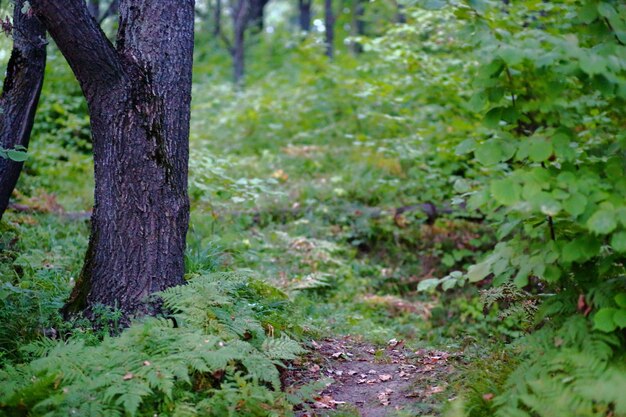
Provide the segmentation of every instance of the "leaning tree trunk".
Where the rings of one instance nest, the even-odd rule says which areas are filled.
[[[152,304],[146,299],[154,292],[183,283],[185,240],[189,216],[189,204],[187,190],[189,122],[190,112],[194,11],[193,0],[121,0],[120,5],[120,23],[116,48],[109,42],[87,10],[83,0],[30,0],[73,70],[88,102],[94,146],[95,178],[95,204],[91,224],[92,228],[84,267],[64,311],[67,315],[84,310],[89,317],[94,306],[103,304],[120,308],[126,315],[152,313]]]
[[[325,4],[324,8],[325,14],[325,36],[326,54],[328,58],[332,59],[334,55],[334,31],[335,17],[333,11],[332,4],[332,0],[325,0]]]
[[[310,32],[312,15],[311,10],[312,0],[298,0],[299,14],[299,21],[300,29],[304,32]]]
[[[37,18],[31,13],[21,13],[25,0],[17,0],[14,5],[13,34],[13,47],[0,97],[0,147],[4,149],[13,149],[17,147],[28,147],[35,114],[43,82],[46,59],[46,49],[45,30]],[[15,187],[24,163],[0,157],[0,220],[8,205],[11,194]]]

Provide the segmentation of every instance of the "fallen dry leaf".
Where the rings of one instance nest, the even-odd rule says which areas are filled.
[[[389,389],[385,389],[385,390],[378,393],[377,397],[380,402],[383,406],[388,406],[390,403],[390,396],[393,392],[393,390]]]
[[[388,374],[383,374],[379,375],[379,380],[383,382],[388,381],[392,379],[392,375]]]
[[[345,404],[345,402],[341,401],[336,401],[330,396],[326,395],[321,397],[316,398],[314,402],[313,403],[313,408],[322,409],[330,409],[334,408],[338,405]]]

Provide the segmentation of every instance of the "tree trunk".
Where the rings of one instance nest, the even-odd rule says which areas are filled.
[[[233,16],[234,40],[232,49],[233,67],[233,78],[235,85],[240,89],[243,85],[245,73],[245,31],[249,20],[250,10],[250,0],[236,0],[232,14]]]
[[[250,4],[249,19],[248,23],[255,28],[258,32],[262,32],[264,27],[264,15],[265,7],[270,0],[249,0]]]
[[[213,19],[213,34],[214,36],[218,36],[220,35],[222,30],[221,27],[222,2],[221,0],[216,0],[215,9],[214,8]]]
[[[362,0],[354,0],[353,20],[352,25],[352,35],[355,37],[363,36],[365,33],[365,22],[363,18],[365,11],[364,5]],[[363,52],[363,48],[361,44],[357,41],[352,41],[352,50],[354,54],[359,54]]]
[[[394,19],[395,23],[403,24],[407,23],[406,15],[405,10],[405,6],[402,4],[397,0],[395,1],[396,11]]]
[[[37,18],[31,13],[22,13],[24,0],[17,0],[14,5],[13,34],[13,47],[0,97],[0,148],[7,149],[13,149],[17,146],[27,148],[43,82],[46,59],[46,49],[45,30]],[[0,157],[0,220],[8,205],[11,194],[15,187],[24,163]]]
[[[311,12],[312,0],[298,0],[299,10],[299,24],[302,31],[307,33],[310,31],[312,14]]]
[[[324,5],[325,13],[325,34],[326,54],[328,58],[332,59],[334,55],[334,31],[335,17],[333,13],[332,0],[325,0],[325,7]]]
[[[151,313],[153,305],[146,299],[150,294],[183,283],[185,241],[189,215],[189,204],[187,191],[188,151],[194,13],[193,0],[121,0],[120,5],[120,22],[116,50],[90,16],[83,0],[31,0],[32,6],[41,18],[77,77],[88,103],[94,146],[95,180],[95,204],[91,224],[92,229],[83,269],[64,311],[67,315],[83,310],[89,317],[94,306],[103,304],[120,308],[126,315]]]

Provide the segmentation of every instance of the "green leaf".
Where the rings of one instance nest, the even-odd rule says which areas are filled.
[[[440,281],[439,279],[435,278],[429,278],[431,279],[426,279],[419,282],[417,289],[418,291],[422,292],[426,292],[434,290],[439,285]]]
[[[473,139],[466,139],[457,146],[455,150],[456,155],[464,155],[468,153],[473,151],[476,147],[476,141]]]
[[[594,322],[594,329],[599,330],[605,332],[610,332],[614,331],[617,327],[614,320],[614,315],[617,310],[613,308],[601,308],[595,315],[593,320]]]
[[[579,9],[578,14],[579,18],[581,19],[582,23],[588,24],[594,21],[598,16],[598,12],[596,7],[594,3],[590,2],[585,2],[584,6]]]
[[[599,242],[591,237],[582,237],[574,240],[566,244],[562,249],[562,258],[563,262],[567,263],[587,261],[597,255],[601,246]]]
[[[614,211],[605,209],[601,209],[594,213],[591,217],[587,222],[587,226],[589,230],[597,234],[606,234],[610,233],[617,227],[617,223]]]
[[[528,151],[530,159],[535,162],[542,162],[548,159],[552,155],[553,149],[552,144],[548,141],[541,139],[532,140]]]
[[[626,308],[626,293],[620,293],[615,296],[615,301],[617,305],[623,308]]]
[[[446,291],[455,287],[457,283],[457,280],[450,278],[446,279],[444,279],[442,283],[442,288],[445,292]]]
[[[521,186],[510,178],[505,178],[505,179],[493,181],[490,188],[492,194],[495,200],[501,204],[506,205],[512,205],[519,201],[521,192]]]
[[[8,150],[6,151],[8,159],[10,159],[16,162],[21,162],[25,161],[28,157],[27,153],[22,151],[16,150]]]
[[[575,217],[579,216],[585,211],[587,204],[587,198],[583,195],[579,193],[575,193],[570,195],[570,197],[563,202],[563,208],[570,214]]]
[[[490,272],[491,268],[491,264],[485,260],[484,262],[470,266],[468,269],[467,277],[470,282],[477,282],[483,280]]]
[[[501,147],[499,143],[495,141],[487,141],[479,146],[475,151],[475,156],[478,161],[479,162],[484,165],[492,165],[496,164],[502,160],[503,154]]]
[[[616,325],[621,328],[626,328],[626,310],[622,309],[616,311],[613,317],[613,320]]]
[[[501,107],[495,107],[490,110],[485,114],[484,118],[484,122],[487,127],[492,128],[496,128],[502,119],[503,108]]]
[[[579,64],[581,69],[585,72],[590,75],[600,74],[606,71],[606,61],[602,57],[598,55],[593,52],[581,55]]]
[[[509,66],[514,66],[522,62],[524,57],[520,48],[512,47],[504,46],[506,47],[501,47],[498,54],[505,63]]]
[[[617,233],[613,234],[611,241],[611,245],[615,251],[623,253],[626,252],[626,232],[622,231]]]
[[[561,275],[561,270],[555,265],[547,265],[543,277],[547,282],[552,283],[557,282]]]
[[[608,18],[615,16],[617,13],[613,6],[605,2],[601,2],[598,6],[597,9],[598,13],[602,16]]]
[[[552,142],[555,153],[557,157],[567,161],[572,160],[576,157],[576,152],[571,145],[572,141],[567,135],[563,133],[559,133],[552,137]]]
[[[561,211],[562,207],[560,203],[556,200],[550,197],[543,200],[540,204],[540,211],[545,215],[554,217]]]
[[[478,113],[481,112],[487,103],[487,97],[481,92],[482,93],[474,94],[472,97],[468,102],[467,105],[468,110]]]
[[[467,0],[468,5],[475,10],[480,13],[486,12],[488,3],[484,0]]]
[[[446,4],[447,4],[445,0],[423,0],[420,2],[420,6],[427,10],[439,10],[446,6]]]

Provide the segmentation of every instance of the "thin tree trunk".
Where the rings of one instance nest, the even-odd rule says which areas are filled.
[[[83,0],[31,0],[31,4],[41,18],[77,77],[88,103],[93,135],[96,189],[90,239],[83,269],[64,311],[67,315],[83,310],[89,316],[97,304],[119,307],[126,315],[151,313],[154,305],[146,300],[150,294],[183,283],[185,240],[189,216],[189,205],[187,189],[189,120],[190,110],[194,9],[193,0],[121,0],[120,5],[120,23],[116,48],[108,40],[95,21],[91,18]]]
[[[265,7],[270,0],[248,0],[250,9],[249,12],[249,18],[247,23],[255,28],[257,32],[262,32],[264,27],[264,15]]]
[[[365,22],[363,18],[364,17],[365,9],[362,0],[354,0],[353,20],[352,25],[352,35],[355,37],[363,36],[365,33]],[[357,41],[352,41],[352,50],[354,54],[359,54],[363,52],[363,48],[361,44]]]
[[[333,9],[332,0],[325,0],[324,11],[325,9],[325,34],[326,54],[331,60],[334,56],[334,31],[335,17],[333,13]]]
[[[27,148],[29,143],[30,136],[43,82],[46,59],[46,47],[45,30],[37,18],[29,12],[21,13],[25,0],[17,0],[14,5],[13,34],[13,47],[0,97],[0,147],[4,149],[13,149],[17,146]],[[8,205],[11,194],[15,187],[23,166],[23,162],[18,162],[0,157],[0,220]]]
[[[249,0],[237,0],[233,12],[233,17],[234,39],[232,50],[233,66],[233,79],[235,84],[238,88],[242,88],[245,74],[245,32],[249,18],[250,12],[250,5]]]
[[[312,0],[298,0],[299,10],[299,21],[300,29],[304,32],[309,32],[311,27],[312,12],[311,12]]]
[[[213,19],[213,34],[214,36],[218,36],[220,35],[222,30],[221,25],[222,4],[222,0],[216,0],[215,9],[214,8]]]
[[[403,24],[407,22],[405,10],[405,6],[402,4],[397,0],[395,0],[396,10],[395,17],[394,19],[396,23]]]

